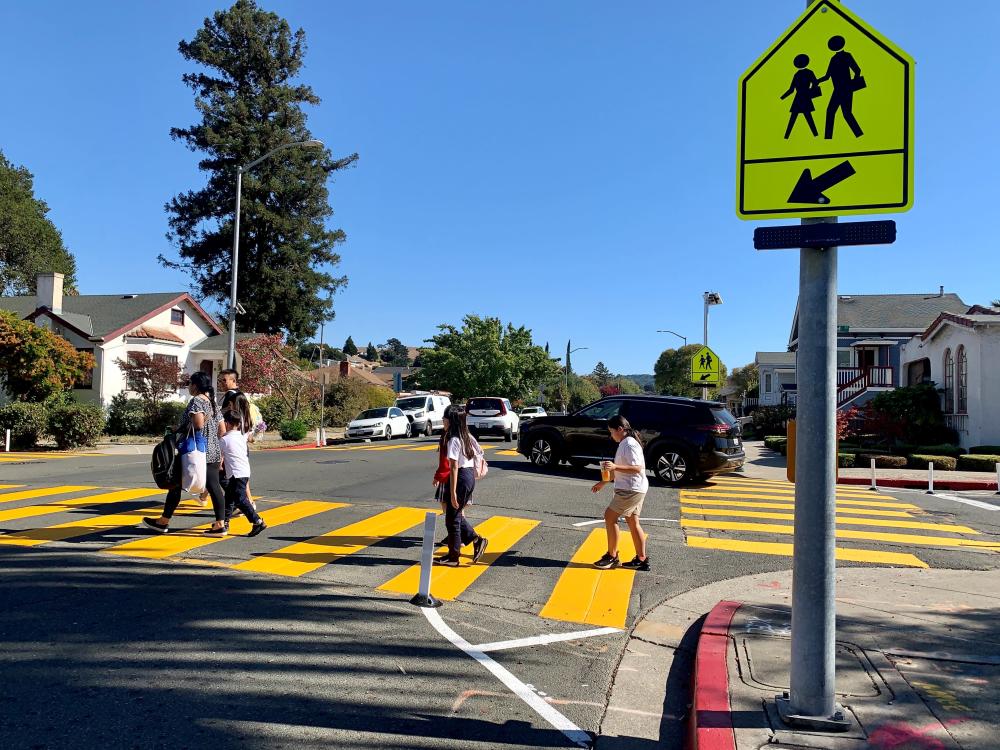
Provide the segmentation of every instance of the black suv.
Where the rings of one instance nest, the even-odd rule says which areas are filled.
[[[613,458],[617,447],[607,429],[608,419],[621,413],[641,435],[647,467],[656,477],[670,485],[677,485],[696,478],[736,469],[743,465],[745,457],[739,424],[725,406],[716,402],[669,396],[640,396],[618,395],[604,398],[570,415],[541,417],[524,426],[518,441],[518,451],[539,467],[554,467],[564,460],[578,467]]]

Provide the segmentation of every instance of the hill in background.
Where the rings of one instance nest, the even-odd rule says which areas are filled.
[[[623,376],[639,385],[644,391],[651,392],[655,391],[655,379],[653,374],[634,374],[632,375],[625,375]]]

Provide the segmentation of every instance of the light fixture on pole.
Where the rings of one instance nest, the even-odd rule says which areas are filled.
[[[234,230],[231,272],[231,292],[229,318],[229,335],[227,357],[228,367],[236,368],[235,348],[236,318],[237,313],[240,309],[237,300],[238,252],[240,221],[240,210],[242,175],[278,152],[292,147],[322,148],[324,144],[319,140],[312,139],[304,141],[288,143],[278,146],[252,162],[237,168],[236,195],[234,218]]]
[[[709,329],[708,322],[709,307],[715,305],[721,305],[723,302],[721,295],[717,292],[707,291],[703,293],[704,307],[704,338],[703,343],[705,347],[709,346],[708,337],[708,333]],[[702,386],[702,399],[707,400],[708,394],[708,390],[707,386]]]
[[[678,337],[682,339],[684,347],[687,345],[687,338],[671,330],[667,329],[658,329],[657,332],[660,333],[668,333]]]

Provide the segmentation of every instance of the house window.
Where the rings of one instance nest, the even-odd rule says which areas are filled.
[[[954,361],[950,347],[945,351],[943,364],[944,370],[944,410],[945,414],[954,414]]]
[[[837,349],[837,368],[851,368],[851,349]]]
[[[958,370],[957,383],[957,413],[962,414],[967,414],[967,356],[965,346],[960,346],[957,355]]]
[[[764,389],[767,394],[772,392],[772,373],[765,373],[765,379],[764,381],[765,385]]]
[[[138,387],[140,382],[136,375],[131,371],[126,374],[126,389],[130,391],[138,391]],[[137,352],[128,352],[127,359],[130,363],[135,363],[137,359]]]
[[[171,324],[183,326],[185,321],[185,314],[183,310],[177,309],[171,309]]]
[[[75,382],[73,387],[78,390],[83,389],[92,389],[93,385],[93,379],[94,369],[90,368],[87,372],[79,381]],[[84,352],[93,355],[95,350],[91,348],[77,348],[77,352]]]

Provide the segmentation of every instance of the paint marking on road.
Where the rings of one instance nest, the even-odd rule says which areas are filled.
[[[54,514],[77,508],[95,506],[145,498],[163,493],[157,489],[129,489],[120,490],[67,500],[62,500],[40,505],[26,506],[0,511],[0,521],[16,520]]]
[[[849,539],[859,539],[904,544],[955,547],[979,547],[1000,550],[1000,542],[994,542],[964,539],[960,538],[847,530],[838,528],[835,532],[836,538]],[[700,529],[763,532],[790,535],[795,533],[793,525],[756,523],[704,521],[689,519],[683,519],[680,526]]]
[[[207,523],[182,531],[174,531],[161,535],[151,531],[149,536],[125,544],[103,549],[103,553],[142,558],[160,559],[180,554],[212,544],[224,541],[229,537],[209,537],[204,533],[213,523]],[[348,505],[344,503],[335,503],[310,500],[304,500],[261,512],[261,515],[270,527],[275,527],[330,510]],[[251,525],[243,515],[231,521],[230,536],[246,535],[251,529]]]
[[[12,492],[0,493],[0,503],[12,502],[27,499],[33,499],[90,490],[99,489],[97,486],[81,485],[67,485]],[[11,485],[11,487],[15,487],[19,485]]]
[[[496,455],[511,456],[517,456],[521,454],[516,450],[506,449],[502,450],[497,450]]]
[[[459,596],[488,569],[490,565],[539,524],[537,520],[499,516],[494,516],[475,526],[477,533],[489,540],[487,549],[477,565],[466,564],[456,568],[437,566],[432,569],[431,592],[437,599],[454,600]],[[418,563],[377,588],[380,590],[412,595],[418,592],[420,567]],[[472,544],[463,547],[462,555],[471,558]],[[447,553],[447,548],[441,546],[435,554]]]
[[[777,492],[794,492],[796,484],[785,481],[775,481],[752,479],[739,479],[729,480],[714,478],[707,483],[707,487],[731,488],[736,487],[751,489],[762,489]],[[850,485],[837,485],[836,490],[838,494],[865,496],[866,493],[870,494],[869,490]]]
[[[0,545],[32,547],[55,541],[62,541],[82,537],[117,528],[133,527],[142,522],[143,516],[154,515],[158,517],[162,509],[162,504],[156,506],[118,513],[86,518],[52,526],[13,532],[0,536]],[[192,508],[178,508],[176,515],[193,515],[203,510],[199,507]]]
[[[795,506],[790,503],[766,502],[751,502],[728,500],[705,500],[686,496],[682,493],[680,502],[693,506],[699,506],[772,509],[793,511]],[[895,510],[869,509],[857,506],[838,503],[838,512],[849,512],[856,515],[866,515],[883,517],[910,518],[914,517],[910,511]],[[913,510],[917,511],[921,510],[917,506],[913,506]]]
[[[872,526],[888,528],[916,529],[965,534],[978,534],[978,531],[969,527],[959,525],[913,521],[858,518],[842,515],[839,511],[835,516],[837,524]],[[782,513],[738,510],[730,511],[721,509],[697,508],[682,505],[681,512],[704,516],[724,516],[738,518],[758,518],[776,520],[794,520],[794,513]],[[854,513],[850,509],[843,513]]]
[[[591,525],[604,523],[604,518],[600,519],[590,520],[571,524],[575,527],[581,527]],[[652,518],[642,517],[640,520],[644,522],[649,521],[679,523],[678,519],[659,518],[653,517]],[[624,519],[619,519],[619,524],[624,523]]]
[[[422,612],[437,632],[467,655],[482,665],[549,724],[560,731],[578,747],[589,748],[592,744],[590,735],[567,718],[504,667],[460,636],[445,623],[437,610],[430,608],[421,608]]]
[[[407,448],[408,451],[427,451],[438,450],[439,446],[436,444],[432,445],[428,445],[424,446]]]
[[[936,497],[965,504],[986,510],[993,511],[1000,511],[1000,506],[989,503],[968,498],[964,498],[959,496],[935,492]]]
[[[29,457],[21,458],[7,457],[5,453],[4,455],[0,455],[0,463],[22,463],[35,462],[40,459],[31,458]]]
[[[325,534],[255,557],[250,560],[234,565],[233,569],[267,573],[292,577],[298,577],[324,566],[338,559],[355,553],[414,527],[423,521],[427,508],[397,507],[361,521],[333,530]]]
[[[594,567],[593,563],[607,551],[607,538],[605,529],[594,529],[578,549],[557,582],[555,588],[540,613],[543,618],[621,628],[625,627],[635,571],[623,568],[601,570]],[[621,533],[619,539],[619,558],[627,560],[633,559],[636,553],[630,533]]]
[[[687,538],[687,545],[694,548],[722,550],[756,554],[776,555],[789,557],[793,557],[793,545],[788,543],[756,542],[693,536]],[[836,559],[845,561],[900,565],[909,567],[928,568],[927,564],[912,554],[835,547]]]
[[[783,495],[754,495],[743,493],[688,491],[682,493],[685,497],[700,498],[741,498],[748,501],[765,500],[780,500],[788,502],[794,500],[793,496]],[[890,508],[913,510],[920,510],[919,506],[909,503],[854,499],[844,499],[838,496],[836,500],[837,504],[848,505],[855,505],[863,507]]]
[[[0,484],[0,489],[11,489],[24,487],[26,485],[20,484]]]
[[[564,633],[549,634],[477,645],[473,648],[483,652],[487,652],[527,647],[569,641],[622,632],[620,629],[612,627],[604,627],[600,628]]]

